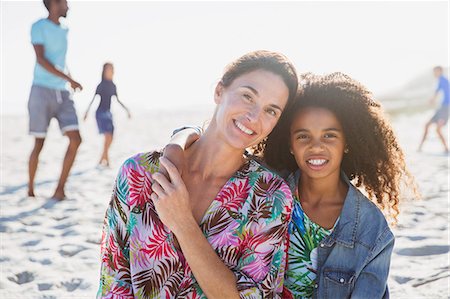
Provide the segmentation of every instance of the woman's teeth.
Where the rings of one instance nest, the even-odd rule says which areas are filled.
[[[242,124],[239,121],[235,120],[235,123],[238,128],[243,132],[249,135],[252,135],[254,132],[251,130],[247,128]]]

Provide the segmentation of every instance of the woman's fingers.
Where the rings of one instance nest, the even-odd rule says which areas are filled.
[[[177,169],[174,164],[170,162],[167,158],[161,157],[160,160],[160,162],[164,167],[168,173],[169,174],[169,178],[172,183],[176,185],[179,185],[182,180],[182,179]]]
[[[154,193],[159,197],[161,197],[165,195],[166,193],[164,189],[162,187],[158,182],[154,182],[152,185],[152,187],[153,193]]]
[[[150,196],[150,197],[154,203],[159,199],[158,195],[156,193],[152,193]]]
[[[167,177],[164,174],[160,173],[154,173],[152,176],[154,180],[154,183],[152,184],[159,184],[165,192],[170,191],[173,187],[171,183]]]

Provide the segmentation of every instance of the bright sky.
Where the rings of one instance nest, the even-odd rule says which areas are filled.
[[[294,62],[299,72],[311,71],[320,73],[342,71],[361,81],[378,95],[400,87],[418,75],[431,70],[434,65],[449,66],[449,1],[397,2],[216,2],[157,2],[71,1],[66,23],[69,27],[69,48],[67,63],[74,78],[84,86],[84,90],[74,96],[79,113],[84,112],[100,80],[102,64],[108,60],[115,64],[115,79],[120,98],[134,110],[195,107],[212,103],[212,91],[226,64],[244,53],[258,49],[268,49],[282,52]],[[30,42],[30,28],[32,23],[47,14],[42,2],[1,1],[1,88],[2,114],[27,114],[27,104],[35,59],[34,52]]]

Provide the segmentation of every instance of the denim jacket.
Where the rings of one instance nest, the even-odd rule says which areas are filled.
[[[331,234],[320,242],[318,249],[318,269],[314,293],[314,298],[352,298],[356,299],[389,298],[387,282],[390,264],[390,259],[394,244],[394,236],[380,210],[365,196],[351,184],[347,177],[343,173],[343,178],[349,187],[339,221]]]

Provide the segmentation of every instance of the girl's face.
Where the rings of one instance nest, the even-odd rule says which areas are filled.
[[[310,178],[316,179],[329,177],[331,175],[340,175],[340,168],[344,153],[346,142],[342,127],[340,123],[332,112],[324,108],[308,107],[298,112],[291,125],[290,132],[290,137],[291,151],[294,156],[298,166],[302,172],[302,176],[305,175]]]
[[[288,88],[280,76],[264,70],[256,70],[237,77],[227,88],[219,83],[215,91],[215,101],[217,106],[213,122],[217,125],[219,138],[222,138],[234,148],[243,149],[253,145],[257,144],[266,137],[272,130],[276,124],[287,102],[289,94]]]
[[[113,66],[109,65],[105,67],[105,71],[104,76],[106,80],[112,80],[113,78],[114,73],[114,69]]]

